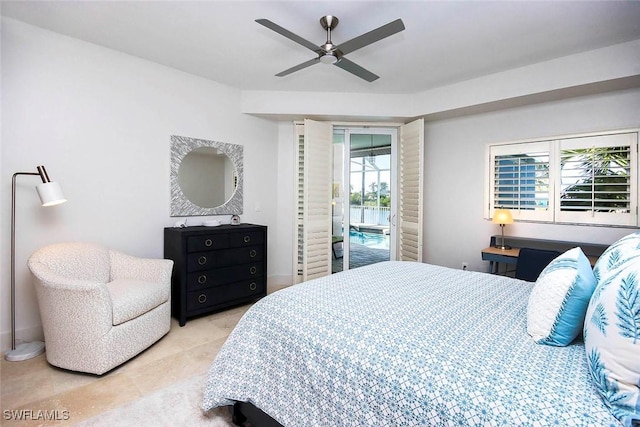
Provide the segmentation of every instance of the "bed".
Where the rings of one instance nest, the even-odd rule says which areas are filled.
[[[584,346],[580,339],[563,348],[536,344],[527,333],[526,311],[528,298],[534,284],[511,278],[417,263],[390,261],[351,270],[284,289],[257,302],[238,323],[211,366],[205,386],[202,407],[205,411],[242,402],[245,407],[256,408],[283,426],[341,426],[504,425],[621,426],[604,404],[590,378]]]

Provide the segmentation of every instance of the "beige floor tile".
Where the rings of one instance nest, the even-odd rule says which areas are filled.
[[[247,305],[190,320],[181,328],[173,318],[170,332],[158,342],[136,357],[102,376],[74,372],[57,368],[48,364],[44,355],[24,362],[7,362],[3,359],[0,365],[0,393],[2,414],[6,410],[34,416],[40,411],[47,411],[48,415],[57,418],[49,421],[37,420],[20,421],[0,419],[1,426],[70,425],[123,405],[174,383],[207,371],[214,358],[239,320],[251,306]]]

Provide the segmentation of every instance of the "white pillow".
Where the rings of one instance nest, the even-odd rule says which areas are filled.
[[[537,343],[556,346],[565,346],[571,343],[582,331],[586,312],[589,301],[596,285],[596,281],[589,261],[580,248],[576,247],[555,258],[540,274],[530,295],[527,308],[527,331]]]
[[[584,328],[584,339],[587,359],[592,378],[603,399],[614,415],[626,426],[640,425],[640,249],[635,248],[635,252],[628,250],[637,244],[637,238],[625,240],[630,244],[625,250],[625,261],[616,260],[615,267],[602,273],[588,307]]]
[[[600,256],[594,267],[594,275],[599,282],[601,277],[610,271],[615,269],[619,266],[623,265],[628,260],[636,258],[640,258],[640,232],[636,232],[623,237],[608,247]]]

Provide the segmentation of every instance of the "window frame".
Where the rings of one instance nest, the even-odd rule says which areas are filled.
[[[485,187],[485,219],[492,219],[495,209],[503,208],[511,210],[514,220],[547,223],[582,225],[596,225],[617,227],[638,227],[638,203],[640,187],[640,177],[638,160],[638,129],[627,129],[623,130],[595,133],[570,135],[556,137],[487,144],[486,148]],[[561,209],[561,153],[562,149],[568,149],[621,146],[630,146],[629,171],[629,213],[588,211],[574,212]],[[495,188],[495,156],[545,152],[545,146],[548,147],[549,163],[548,209],[544,210],[519,209],[496,205]]]

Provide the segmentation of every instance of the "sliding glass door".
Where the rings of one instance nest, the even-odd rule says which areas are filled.
[[[293,268],[294,283],[385,260],[422,261],[422,231],[424,127],[423,118],[398,127],[350,127],[306,120],[296,126],[295,210]]]
[[[384,261],[395,259],[395,232],[396,202],[395,197],[397,128],[368,128],[334,127],[333,148],[332,248],[332,273]]]

